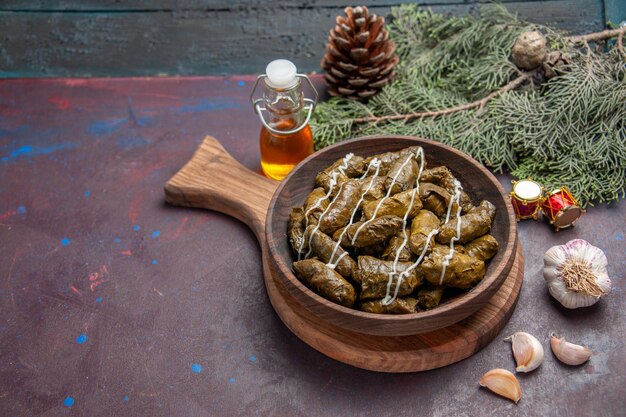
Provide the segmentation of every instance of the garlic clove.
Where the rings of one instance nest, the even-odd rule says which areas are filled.
[[[562,362],[569,365],[580,365],[588,361],[592,354],[592,351],[586,347],[568,342],[563,338],[559,339],[553,332],[551,335],[551,348],[555,356]]]
[[[557,269],[555,265],[546,265],[544,268],[544,278],[546,281],[548,283],[557,278]]]
[[[510,371],[501,368],[497,368],[489,371],[482,376],[480,380],[480,386],[485,387],[497,394],[513,401],[516,403],[521,399],[522,394],[521,387],[517,379]]]
[[[602,290],[604,295],[610,293],[612,288],[612,284],[610,279],[606,270],[606,266],[592,264],[592,269],[596,274],[596,281],[598,285]],[[601,269],[604,268],[604,270]]]
[[[570,241],[566,244],[570,250],[577,250],[581,258],[588,260],[592,264],[602,266],[606,272],[606,266],[608,263],[605,253],[600,249],[592,245],[588,242],[582,239],[575,239]]]
[[[568,255],[565,245],[558,246],[554,246],[548,249],[544,255],[544,265],[552,265],[556,266],[562,263],[567,259]]]
[[[516,372],[529,372],[539,367],[543,361],[544,357],[544,351],[542,345],[535,337],[528,333],[524,332],[517,332],[503,340],[512,342],[513,353],[516,363]]]

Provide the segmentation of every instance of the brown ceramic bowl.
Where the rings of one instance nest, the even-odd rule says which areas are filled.
[[[494,295],[506,278],[513,264],[517,241],[516,232],[516,222],[510,201],[496,178],[479,163],[464,153],[437,142],[413,137],[395,136],[376,136],[360,138],[340,143],[320,150],[303,161],[282,181],[271,200],[266,220],[266,234],[269,251],[270,268],[281,291],[286,291],[304,309],[308,310],[321,320],[327,321],[338,327],[366,334],[389,336],[402,336],[423,333],[443,328],[460,321],[477,311]],[[429,168],[445,164],[462,183],[465,190],[475,203],[487,199],[495,205],[497,210],[491,233],[500,242],[500,251],[488,264],[486,275],[480,283],[467,292],[447,300],[432,310],[402,315],[373,314],[341,306],[323,298],[305,286],[292,272],[291,265],[294,259],[286,235],[289,213],[293,207],[302,206],[305,198],[313,188],[316,174],[350,152],[365,157],[384,152],[394,151],[413,145],[423,146]]]

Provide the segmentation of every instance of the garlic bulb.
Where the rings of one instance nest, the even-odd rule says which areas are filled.
[[[522,332],[517,332],[503,340],[512,342],[512,348],[516,364],[516,372],[529,372],[539,367],[543,361],[544,357],[544,351],[542,345],[535,337],[528,333]]]
[[[554,354],[561,362],[570,365],[580,365],[586,362],[592,356],[592,351],[586,347],[568,342],[563,338],[559,338],[552,332],[551,339],[551,347]]]
[[[521,387],[517,379],[510,371],[501,368],[497,368],[489,371],[482,376],[479,383],[481,387],[485,387],[495,393],[511,400],[517,403],[520,399],[522,395]]]
[[[603,251],[581,239],[574,239],[563,245],[551,247],[544,255],[544,277],[547,283],[550,294],[564,306],[571,309],[593,305],[604,295],[608,294],[611,289],[611,283],[607,271],[607,259]]]

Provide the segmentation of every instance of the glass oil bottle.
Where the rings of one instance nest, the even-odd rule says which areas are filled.
[[[252,92],[251,100],[255,109],[261,120],[260,142],[261,164],[264,175],[277,180],[281,180],[301,161],[314,152],[312,133],[308,123],[317,101],[317,93],[311,82],[306,75],[297,74],[295,65],[287,60],[281,59],[273,61],[267,66],[265,74],[259,76]],[[315,95],[315,100],[305,98],[302,89],[301,78],[308,83]],[[260,81],[263,81],[263,98],[253,99],[254,93]]]

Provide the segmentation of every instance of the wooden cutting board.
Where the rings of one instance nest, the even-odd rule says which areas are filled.
[[[254,231],[262,250],[264,278],[269,300],[283,323],[298,337],[313,348],[334,359],[350,365],[365,369],[384,372],[411,372],[428,370],[448,365],[469,357],[490,342],[500,331],[511,316],[519,294],[523,278],[523,258],[519,242],[516,257],[510,272],[501,287],[485,306],[469,317],[451,326],[428,333],[398,337],[365,335],[339,328],[314,316],[296,302],[273,277],[267,260],[268,252],[265,237],[265,219],[270,200],[278,184],[247,169],[232,158],[214,138],[207,136],[192,158],[165,186],[165,197],[167,202],[174,205],[209,209],[219,211],[243,221]]]

